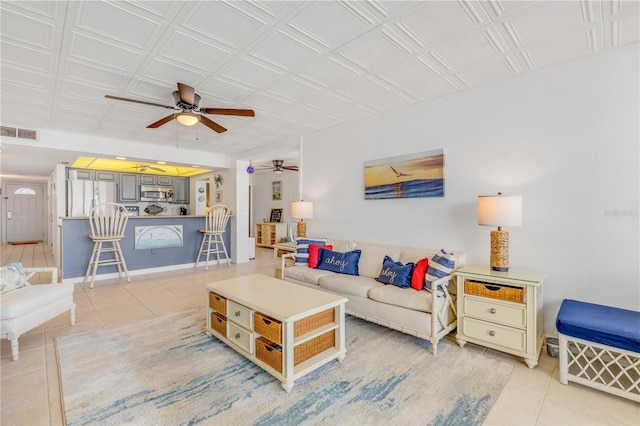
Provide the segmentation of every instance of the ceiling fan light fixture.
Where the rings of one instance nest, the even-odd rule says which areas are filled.
[[[177,113],[175,119],[181,124],[182,124],[186,126],[191,126],[196,124],[200,121],[200,117],[191,113]]]

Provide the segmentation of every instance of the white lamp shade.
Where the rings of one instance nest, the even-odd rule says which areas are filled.
[[[292,202],[291,209],[291,214],[293,218],[298,219],[308,219],[313,218],[313,203],[311,202],[297,201],[299,202]]]
[[[503,226],[522,226],[522,196],[517,196],[492,195],[490,196],[478,196],[478,225]]]

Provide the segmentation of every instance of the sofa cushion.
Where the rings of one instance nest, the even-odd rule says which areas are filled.
[[[331,274],[333,275],[324,276],[319,279],[319,286],[323,289],[349,296],[357,296],[367,298],[369,291],[373,288],[382,287],[386,286],[368,277],[346,275],[342,274]]]
[[[318,263],[319,251],[322,247],[329,250],[333,250],[333,245],[323,245],[309,244],[308,248],[309,252],[308,265],[309,268],[317,268]]]
[[[400,247],[401,252],[399,260],[404,263],[408,263],[411,262],[416,263],[420,260],[424,258],[431,258],[438,251],[434,249],[425,249],[405,247]]]
[[[310,268],[305,265],[300,265],[298,266],[294,266],[286,267],[284,271],[284,275],[289,278],[304,282],[309,284],[313,284],[318,285],[318,281],[321,277],[334,274],[332,272],[315,269]]]
[[[415,266],[412,262],[405,265],[400,262],[394,262],[389,256],[385,256],[380,274],[376,281],[386,284],[391,284],[403,288],[407,288],[411,286],[411,277]]]
[[[37,310],[52,304],[67,296],[71,296],[74,291],[74,283],[61,283],[54,284],[30,285],[19,290],[2,295],[1,303],[0,316],[2,320],[10,319],[18,317]]]
[[[432,283],[437,280],[451,274],[456,267],[455,260],[455,254],[446,252],[443,248],[436,254],[430,259],[425,278],[425,289],[432,292]],[[444,294],[440,286],[438,286],[438,294]]]
[[[433,297],[431,293],[424,290],[416,291],[411,288],[402,288],[387,285],[373,288],[369,291],[368,296],[372,300],[409,309],[424,312],[432,312],[433,301]]]
[[[354,275],[359,275],[358,270],[358,265],[361,252],[360,250],[356,250],[344,253],[325,249],[320,249],[317,269],[329,271],[341,274]]]
[[[362,252],[359,264],[359,275],[377,279],[379,276],[382,268],[382,264],[385,256],[390,257],[395,262],[399,260],[400,254],[400,250],[388,246],[365,243],[358,243],[358,247]]]
[[[344,240],[327,240],[327,244],[329,244],[333,245],[333,250],[341,252],[346,252],[355,250],[357,248],[357,243],[352,241]]]
[[[308,248],[309,244],[323,245],[327,243],[325,239],[314,239],[300,238],[296,238],[296,246],[295,265],[308,265],[308,261],[309,253]]]

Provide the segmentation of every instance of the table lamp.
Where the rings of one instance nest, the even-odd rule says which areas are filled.
[[[491,270],[505,272],[509,271],[509,232],[502,230],[502,226],[521,226],[522,222],[522,196],[505,196],[498,192],[498,195],[482,196],[478,196],[478,225],[498,226],[498,230],[491,230],[491,241],[490,264]]]
[[[296,201],[298,202],[292,202],[291,208],[291,212],[292,218],[296,219],[300,219],[297,226],[297,235],[301,237],[306,237],[306,222],[303,220],[313,218],[313,202]]]

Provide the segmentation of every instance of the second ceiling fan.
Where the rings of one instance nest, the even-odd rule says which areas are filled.
[[[295,171],[295,172],[299,171],[299,170],[298,166],[285,166],[283,160],[272,160],[273,166],[263,165],[259,166],[258,169],[262,170],[267,169],[271,169],[274,173],[279,174],[286,170],[289,171]]]
[[[255,117],[255,111],[247,109],[209,108],[199,107],[200,96],[196,94],[194,88],[185,84],[177,83],[178,91],[172,92],[175,102],[175,106],[164,105],[151,102],[120,97],[105,94],[105,98],[155,106],[182,112],[171,114],[147,126],[147,128],[157,128],[175,119],[182,124],[189,126],[199,122],[219,133],[225,132],[227,129],[217,123],[202,115],[196,114],[198,112],[208,114],[229,115],[238,116]]]

